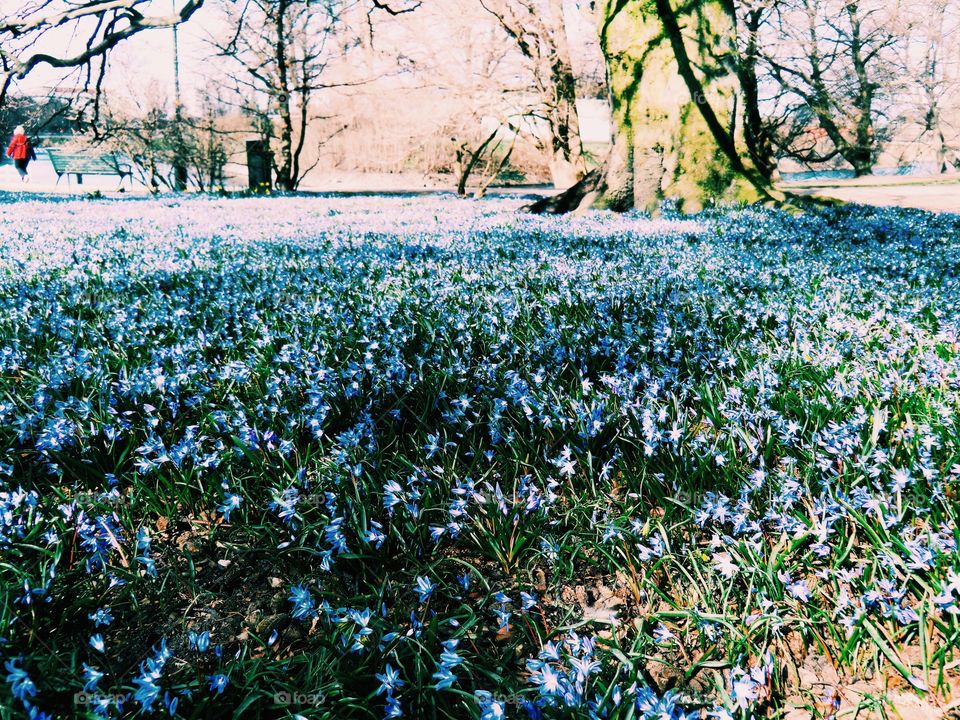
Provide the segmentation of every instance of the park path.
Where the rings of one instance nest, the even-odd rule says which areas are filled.
[[[925,182],[921,180],[897,179],[886,177],[877,177],[854,180],[833,182],[829,184],[815,185],[811,183],[784,183],[782,188],[798,194],[826,196],[849,202],[871,205],[915,208],[930,211],[960,213],[960,180],[932,180]]]

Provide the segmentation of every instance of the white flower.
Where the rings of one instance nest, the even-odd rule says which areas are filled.
[[[732,554],[725,552],[713,554],[714,566],[725,578],[729,579],[735,576],[738,572],[739,568],[733,561]]]

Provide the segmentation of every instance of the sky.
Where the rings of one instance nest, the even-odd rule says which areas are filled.
[[[120,43],[109,55],[109,67],[104,86],[113,98],[131,98],[141,102],[160,98],[172,100],[174,87],[173,32],[169,27],[143,32]],[[418,51],[415,46],[423,44],[427,52],[451,52],[450,60],[459,57],[453,50],[461,39],[458,28],[463,22],[464,8],[468,7],[497,32],[495,21],[480,9],[480,5],[460,0],[432,0],[431,5],[414,14],[391,19],[384,15],[378,23],[379,48],[394,43],[406,53]],[[201,96],[211,76],[221,80],[231,69],[230,62],[211,58],[212,50],[207,40],[214,36],[222,36],[228,31],[223,12],[215,0],[210,0],[179,28],[181,99],[187,111],[199,111]],[[41,65],[17,87],[26,94],[43,95],[60,82],[61,72]],[[592,24],[585,23],[575,10],[575,0],[569,0],[568,20],[577,19],[567,25],[572,47],[579,47],[592,40],[584,34],[593,32]],[[45,36],[45,43],[57,54],[77,51],[83,34],[64,33]],[[174,5],[182,7],[184,0],[153,0],[151,14],[169,15]],[[20,4],[24,0],[0,0],[0,17]],[[443,73],[423,79],[441,82]]]
[[[111,53],[109,69],[105,84],[109,90],[120,95],[141,94],[153,85],[169,96],[173,97],[173,32],[171,28],[144,31],[120,43]],[[209,68],[210,51],[205,42],[210,33],[221,27],[216,9],[211,6],[204,6],[186,23],[178,28],[181,64],[181,85],[183,101],[188,108],[195,106],[198,93],[205,83],[205,77],[198,68]],[[29,94],[43,94],[52,86],[57,84],[62,76],[60,71],[40,65],[24,80],[17,85],[20,91]],[[62,39],[54,36],[53,42],[62,42],[61,48],[69,48],[73,38],[65,34]],[[22,0],[0,0],[0,15],[9,10],[8,6]],[[169,13],[169,6],[159,9],[159,0],[157,12]]]

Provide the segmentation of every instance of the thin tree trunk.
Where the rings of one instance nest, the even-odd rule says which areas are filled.
[[[292,100],[289,85],[286,47],[288,40],[285,25],[287,6],[287,0],[279,0],[276,10],[276,41],[275,52],[278,76],[278,88],[277,103],[280,116],[280,163],[277,173],[277,185],[281,190],[290,191],[295,190],[295,180],[292,173],[293,159],[293,125],[291,107]]]
[[[853,166],[856,177],[872,174],[876,145],[874,131],[872,106],[875,86],[868,73],[863,53],[861,33],[861,23],[856,2],[851,1],[845,6],[851,25],[851,42],[850,46],[851,58],[858,83],[857,90],[857,118],[854,146],[851,150],[848,160]]]
[[[744,138],[752,161],[758,172],[766,179],[770,179],[776,171],[776,162],[770,135],[765,126],[759,108],[759,83],[757,69],[760,57],[759,34],[764,12],[763,7],[747,11],[744,26],[747,36],[739,66],[739,76],[744,102]]]
[[[507,166],[511,157],[516,144],[516,134],[513,138],[509,147],[499,162],[496,163],[496,167],[494,171],[488,173],[487,179],[483,181],[475,192],[474,197],[477,199],[484,197],[490,186]],[[492,154],[496,152],[496,149],[500,147],[499,142]]]
[[[498,128],[482,142],[475,151],[470,151],[464,143],[463,150],[468,156],[466,162],[463,166],[461,174],[458,182],[457,193],[458,197],[466,197],[467,193],[467,185],[469,178],[486,149],[496,137],[501,130]]]

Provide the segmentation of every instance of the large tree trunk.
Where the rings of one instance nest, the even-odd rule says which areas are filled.
[[[553,97],[545,97],[551,131],[552,156],[550,167],[554,187],[566,188],[579,181],[586,172],[576,104],[576,78],[574,73],[566,30],[563,0],[550,0],[551,12],[555,24],[551,29],[553,52],[544,59],[550,65],[541,72],[550,78],[541,91],[547,96],[552,93]]]
[[[566,65],[552,69],[556,91],[556,97],[553,105],[548,108],[552,150],[550,166],[551,178],[555,187],[565,188],[581,179],[587,170],[583,155],[576,104],[574,75],[570,66]]]
[[[857,108],[859,115],[856,126],[855,143],[848,160],[853,166],[856,177],[872,174],[877,152],[873,120],[873,103],[874,93],[877,86],[869,76],[866,53],[870,51],[863,46],[861,21],[857,2],[849,2],[846,7],[851,27],[850,54],[858,84],[857,101]]]
[[[647,4],[632,0],[610,0],[601,17],[601,42],[606,59],[614,129],[611,153],[606,163],[563,194],[533,204],[529,209],[535,212],[558,212],[595,207],[623,210],[631,208],[654,210],[663,198],[676,199],[684,211],[694,212],[714,202],[749,202],[780,197],[753,164],[743,138],[743,110],[735,57],[735,24],[730,4],[722,0],[701,0],[679,14],[667,0]]]

